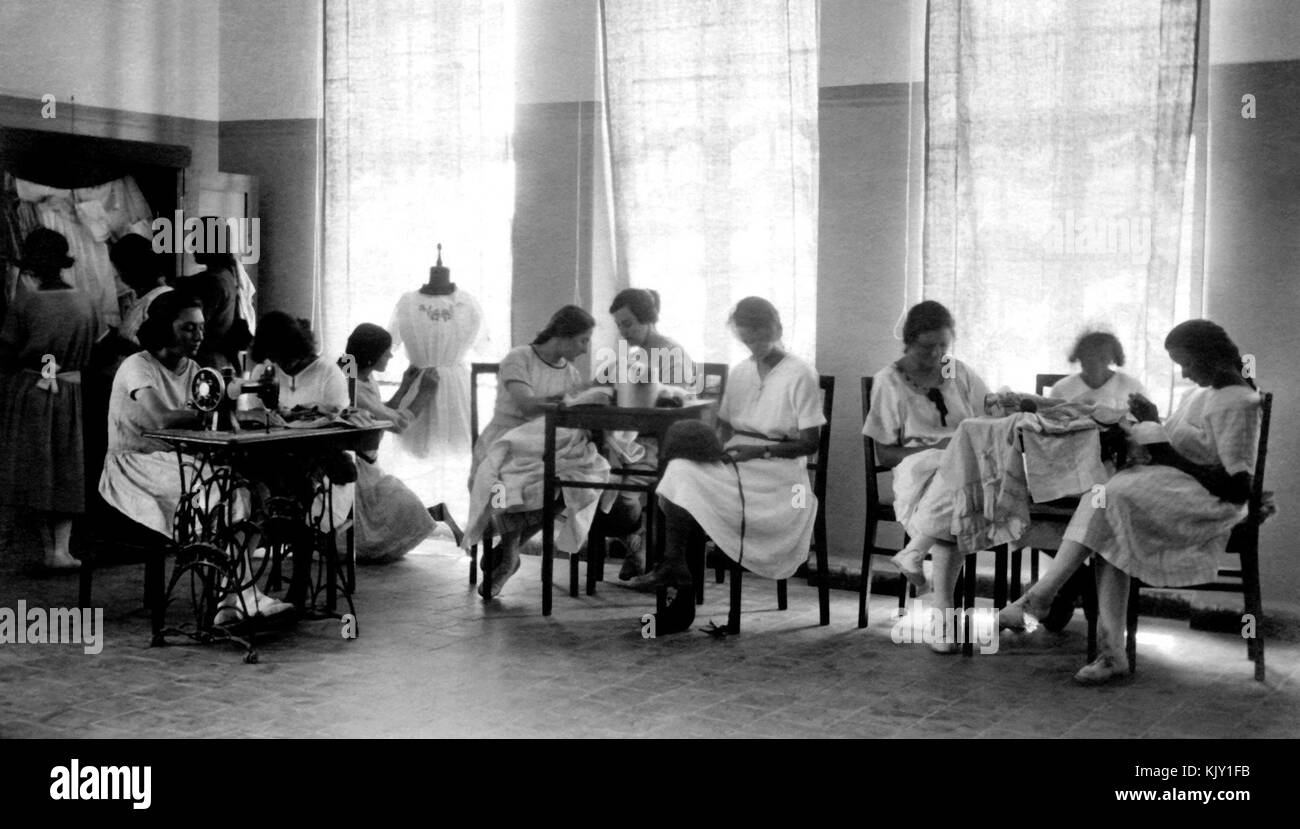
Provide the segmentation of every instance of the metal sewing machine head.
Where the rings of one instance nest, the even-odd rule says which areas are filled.
[[[195,407],[209,415],[204,418],[203,429],[209,431],[231,431],[238,428],[236,413],[241,395],[257,394],[268,411],[274,411],[278,408],[279,386],[276,380],[273,367],[268,366],[266,371],[258,381],[245,380],[235,377],[233,368],[227,367],[220,370],[204,367],[197,372],[191,384],[191,396]]]

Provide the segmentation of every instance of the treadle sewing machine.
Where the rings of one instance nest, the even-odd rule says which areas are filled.
[[[220,370],[205,367],[199,370],[191,384],[191,398],[196,408],[205,413],[203,431],[239,431],[241,427],[237,415],[239,399],[244,395],[258,395],[267,412],[263,425],[268,429],[270,425],[269,413],[278,410],[279,394],[279,385],[274,373],[274,366],[269,366],[259,381],[236,378],[233,369],[228,367]]]

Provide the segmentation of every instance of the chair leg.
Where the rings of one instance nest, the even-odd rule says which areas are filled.
[[[469,574],[469,584],[471,588],[476,586],[478,578],[478,545],[472,545],[469,550],[471,564]]]
[[[1039,550],[1032,550],[1030,555],[1031,571],[1031,582],[1037,582],[1039,579]]]
[[[865,628],[868,624],[868,596],[871,586],[874,557],[868,548],[864,548],[858,595],[858,629]]]
[[[596,594],[596,585],[598,581],[603,581],[603,572],[607,549],[606,542],[603,532],[597,532],[589,535],[587,547],[587,581],[586,592],[588,596]]]
[[[1131,673],[1136,673],[1137,657],[1136,639],[1138,623],[1138,616],[1140,593],[1140,581],[1135,577],[1130,579],[1130,589],[1126,615],[1126,651]]]
[[[1019,599],[1022,593],[1022,548],[1017,548],[1011,551],[1010,560],[1011,577],[1009,586],[1008,601],[1013,602]]]
[[[737,562],[732,562],[731,566],[730,603],[728,622],[728,633],[732,635],[740,634],[741,589],[743,568]]]
[[[995,550],[994,608],[1000,609],[1006,606],[1008,590],[1008,551],[1009,545],[1002,545]]]
[[[954,606],[962,608],[962,618],[960,622],[964,627],[962,652],[964,657],[970,657],[974,655],[974,650],[970,627],[971,614],[967,611],[975,605],[977,558],[976,553],[966,554],[963,566],[963,576],[958,582],[957,591],[961,598],[954,597]]]
[[[824,516],[824,504],[819,503],[818,510],[814,526],[814,535],[818,579],[819,625],[826,626],[830,623],[829,571],[828,544]]]
[[[783,579],[777,581],[777,587],[778,609],[784,611],[788,609],[787,580]]]
[[[490,534],[485,534],[482,539],[483,551],[482,555],[483,567],[483,588],[484,601],[489,601],[491,596],[493,560],[493,544]]]
[[[569,593],[571,597],[576,598],[579,596],[579,587],[580,569],[579,565],[580,555],[577,551],[569,555],[570,587]],[[589,560],[591,553],[589,545],[587,554]]]
[[[1242,574],[1242,586],[1245,602],[1245,610],[1254,620],[1254,635],[1246,640],[1248,657],[1254,662],[1255,668],[1254,676],[1257,681],[1265,682],[1265,664],[1263,630],[1264,618],[1258,566],[1258,552],[1254,549],[1247,549],[1240,554]]]

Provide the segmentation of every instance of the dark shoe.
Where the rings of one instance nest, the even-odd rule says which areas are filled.
[[[695,619],[696,607],[694,597],[694,591],[687,587],[678,587],[676,596],[667,606],[663,614],[655,614],[655,636],[682,632],[689,630]]]

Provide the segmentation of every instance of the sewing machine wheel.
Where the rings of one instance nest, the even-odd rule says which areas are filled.
[[[225,393],[225,385],[221,373],[212,368],[205,367],[200,369],[195,376],[191,385],[191,395],[195,405],[200,410],[206,412],[212,412],[217,409]]]

